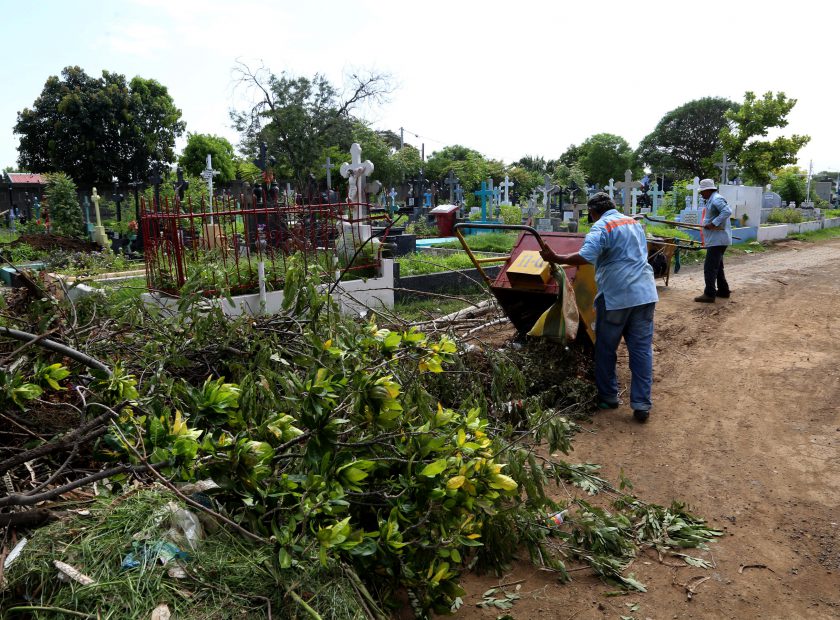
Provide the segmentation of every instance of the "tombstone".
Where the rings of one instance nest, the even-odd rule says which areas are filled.
[[[727,154],[724,152],[722,157],[722,161],[714,165],[721,170],[721,185],[728,185],[729,173],[729,169],[737,167],[735,164],[728,160]]]
[[[481,183],[480,190],[472,192],[473,194],[481,199],[481,222],[487,222],[487,198],[493,196],[493,190],[487,187],[487,183],[482,181]]]
[[[176,192],[180,201],[184,201],[184,195],[189,186],[189,181],[185,180],[184,177],[182,168],[179,165],[176,169],[176,181],[173,185]]]
[[[121,223],[121,206],[124,199],[125,198],[123,194],[119,193],[118,189],[119,190],[117,182],[114,182],[114,186],[113,191],[112,198],[115,204],[116,212],[116,221]]]
[[[406,205],[409,209],[413,209],[415,206],[414,187],[412,179],[408,184],[407,192],[406,197]]]
[[[351,156],[351,162],[341,164],[340,169],[340,173],[344,178],[348,179],[348,194],[347,198],[350,203],[366,203],[366,177],[370,175],[374,169],[373,163],[369,160],[361,161],[361,146],[357,143],[353,143],[350,148]]]
[[[780,208],[782,205],[782,200],[781,196],[777,193],[769,191],[762,194],[762,208],[767,209]]]
[[[36,221],[40,221],[41,217],[41,207],[40,202],[38,196],[33,196],[32,201],[32,207],[34,215]]]
[[[423,207],[426,208],[431,208],[432,206],[432,193],[431,191],[427,189],[423,194]]]
[[[691,202],[690,201],[691,206],[690,208],[695,210],[699,208],[699,203],[698,199],[700,186],[699,185],[700,178],[695,176],[692,184],[687,186],[686,189],[692,191]],[[689,198],[686,196],[686,200],[688,203]]]
[[[331,171],[334,166],[331,162],[331,158],[327,155],[326,162],[322,167],[325,168],[326,172],[327,194],[331,191]]]
[[[543,195],[543,202],[545,211],[544,215],[546,218],[550,217],[550,201],[552,196],[560,191],[560,187],[551,183],[550,175],[546,174],[544,176],[544,185],[540,188],[539,188]]]
[[[652,208],[651,210],[653,215],[657,215],[660,201],[664,196],[664,191],[658,189],[658,185],[655,181],[650,188],[649,192],[652,202]]]
[[[392,212],[395,210],[395,199],[398,194],[395,190],[393,186],[390,191],[387,195],[390,199],[390,208]]]
[[[11,204],[9,211],[8,217],[10,230],[12,233],[16,233],[16,222],[17,216],[15,207]]]
[[[638,189],[643,186],[640,182],[632,180],[632,171],[628,169],[625,172],[625,180],[615,184],[615,188],[620,188],[623,194],[624,214],[630,213],[631,209],[632,195],[631,193],[633,189]]]
[[[605,185],[603,189],[607,191],[611,200],[614,200],[614,194],[616,187],[614,183],[614,179],[610,177],[609,181],[609,185]]]
[[[500,188],[503,188],[504,192],[504,198],[501,204],[507,206],[511,205],[509,197],[509,189],[515,185],[514,183],[510,181],[508,175],[505,175],[504,182],[500,184]]]
[[[638,200],[642,193],[638,188],[634,187],[631,192],[631,215],[636,215]]]
[[[449,199],[451,204],[456,204],[455,199],[455,188],[459,180],[454,176],[454,171],[450,170],[449,174],[444,183],[449,186]]]
[[[98,195],[96,187],[92,188],[91,200],[94,206],[96,221],[96,225],[93,232],[93,241],[104,247],[110,247],[107,235],[104,228],[101,223],[101,218],[99,204],[102,198]]]
[[[455,190],[455,198],[456,202],[459,206],[464,204],[464,191],[459,182],[458,184],[457,182]]]

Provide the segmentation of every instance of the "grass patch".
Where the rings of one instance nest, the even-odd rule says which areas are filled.
[[[467,254],[462,252],[450,254],[443,256],[437,256],[426,253],[418,252],[401,256],[398,260],[400,267],[400,276],[422,275],[432,273],[476,268],[474,264]]]
[[[683,230],[680,230],[676,228],[665,225],[656,225],[648,224],[646,227],[647,234],[658,237],[669,238],[674,238],[690,240],[691,236]]]
[[[275,618],[305,617],[302,610],[284,595],[287,586],[312,594],[306,602],[325,618],[365,617],[363,611],[344,590],[350,586],[337,575],[316,573],[303,574],[293,569],[285,571],[280,584],[267,568],[272,547],[252,545],[222,529],[208,535],[182,564],[188,576],[184,579],[171,578],[166,572],[177,563],[173,559],[165,566],[152,561],[131,569],[121,569],[122,560],[131,550],[137,534],[151,541],[163,539],[169,526],[165,510],[168,501],[180,502],[164,489],[144,489],[118,497],[99,498],[90,508],[90,516],[77,516],[39,529],[7,572],[8,587],[0,599],[0,617],[12,619],[56,620],[73,617],[55,608],[78,612],[83,617],[119,620],[148,619],[157,604],[166,603],[175,618],[209,620],[241,618],[268,618],[268,600]],[[94,585],[82,586],[74,582],[63,583],[56,578],[55,559],[71,565],[96,581]]]
[[[516,241],[519,237],[519,233],[490,232],[466,237],[470,250],[476,252],[509,253],[512,249]],[[461,243],[458,240],[434,245],[434,247],[462,249]]]
[[[815,242],[832,239],[840,237],[840,227],[835,227],[833,228],[822,229],[814,231],[789,235],[786,239],[791,239],[809,242]]]

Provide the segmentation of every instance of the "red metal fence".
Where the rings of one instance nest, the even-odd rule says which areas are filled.
[[[150,289],[178,296],[185,284],[207,296],[257,292],[259,285],[259,267],[262,262],[267,290],[275,290],[283,287],[289,257],[295,253],[301,255],[307,268],[331,279],[336,271],[346,269],[349,276],[371,277],[379,271],[382,244],[370,238],[375,235],[384,241],[391,224],[387,215],[370,215],[370,205],[353,203],[297,204],[288,205],[278,200],[261,201],[258,194],[216,197],[211,205],[203,200],[197,207],[188,200],[141,201],[141,219],[147,280]]]

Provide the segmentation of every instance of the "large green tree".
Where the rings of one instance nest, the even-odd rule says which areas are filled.
[[[803,170],[796,166],[788,166],[778,171],[773,175],[776,177],[771,180],[771,189],[780,195],[785,205],[791,201],[800,204],[805,200],[807,185],[806,179],[808,174]]]
[[[786,165],[796,164],[798,151],[810,141],[810,137],[795,134],[789,137],[780,136],[772,140],[760,140],[768,135],[770,129],[787,127],[788,123],[787,117],[798,100],[789,98],[782,92],[775,94],[767,92],[760,99],[752,91],[746,91],[743,103],[736,109],[727,111],[725,115],[729,123],[722,128],[720,135],[722,147],[740,166],[747,181],[759,185],[765,185],[770,179],[773,171]]]
[[[573,145],[569,148],[579,154],[578,162],[563,163],[570,168],[572,164],[577,163],[589,180],[600,185],[607,184],[610,178],[617,180],[623,179],[626,170],[630,169],[636,178],[641,174],[641,167],[637,160],[635,153],[624,138],[613,134],[605,133],[599,133],[587,138],[578,148]]]
[[[19,160],[20,167],[37,172],[66,172],[84,187],[107,183],[114,177],[124,181],[130,178],[143,178],[153,167],[161,168],[175,160],[175,139],[183,133],[184,127],[180,111],[175,105],[165,86],[154,80],[136,77],[127,83],[125,76],[104,70],[100,78],[87,75],[80,67],[66,67],[60,76],[49,77],[41,93],[30,108],[26,108],[18,113],[14,131],[20,137]]]
[[[655,129],[642,140],[637,150],[638,157],[647,166],[654,171],[670,170],[679,178],[711,176],[714,172],[714,159],[721,149],[721,131],[727,124],[725,113],[731,110],[737,110],[738,104],[727,99],[718,97],[707,97],[689,102],[669,112],[660,120]]]
[[[252,95],[253,103],[246,110],[231,110],[231,117],[237,130],[241,132],[243,150],[256,157],[261,142],[267,142],[267,155],[276,158],[275,170],[279,175],[295,178],[299,186],[303,186],[309,174],[319,174],[322,154],[331,147],[337,147],[347,153],[352,142],[356,119],[353,114],[360,106],[381,101],[390,91],[388,76],[377,74],[348,76],[348,83],[343,94],[322,75],[316,74],[311,78],[294,76],[284,72],[276,75],[264,67],[254,70],[241,62],[235,70],[239,85]]]
[[[188,133],[187,143],[179,159],[179,164],[186,172],[195,177],[199,176],[206,166],[206,156],[211,155],[212,167],[220,173],[215,179],[222,182],[228,182],[236,178],[237,167],[235,161],[234,147],[226,138],[208,134]]]

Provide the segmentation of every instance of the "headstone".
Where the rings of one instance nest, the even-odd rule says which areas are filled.
[[[634,187],[631,192],[631,214],[636,215],[637,206],[639,197],[644,193],[640,191],[639,188]]]
[[[782,200],[781,196],[777,193],[770,191],[763,193],[762,200],[762,208],[768,209],[779,208],[782,206]]]
[[[179,165],[176,170],[176,181],[173,185],[175,190],[178,195],[180,201],[184,201],[184,195],[189,186],[189,182],[185,180],[182,168]]]
[[[692,184],[686,187],[687,190],[692,191],[691,202],[691,208],[695,210],[699,208],[699,203],[698,199],[700,186],[699,185],[700,177],[694,177]],[[689,197],[686,197],[687,202]]]
[[[722,160],[721,162],[715,164],[715,167],[718,167],[721,171],[721,184],[726,186],[729,182],[729,170],[736,167],[736,166],[733,162],[729,161],[726,153],[723,153]]]
[[[393,186],[388,194],[389,199],[390,197],[390,207],[393,211],[395,208],[395,201],[396,197],[398,194],[394,188]]]
[[[116,182],[114,184],[114,190],[112,196],[112,198],[115,204],[116,212],[116,221],[121,223],[121,205],[124,199],[124,195],[118,191],[118,186]]]
[[[99,204],[102,198],[98,195],[96,187],[92,188],[91,200],[94,206],[96,221],[96,225],[93,232],[93,241],[104,247],[110,247],[110,245],[104,228],[101,223],[101,218]]]
[[[632,199],[631,190],[643,187],[640,182],[632,180],[632,171],[628,169],[625,172],[625,180],[615,184],[615,188],[619,188],[623,190],[624,206],[624,214],[630,213],[631,209],[631,203]]]
[[[424,200],[423,205],[424,208],[431,208],[432,206],[432,192],[428,190],[426,190],[423,195]]]
[[[609,195],[610,199],[614,200],[614,194],[616,187],[614,183],[614,179],[610,177],[609,182],[609,184],[604,187],[604,190],[608,190],[607,191]]]
[[[326,170],[326,174],[327,192],[331,191],[331,171],[334,166],[331,162],[331,158],[327,155],[326,162],[323,166]]]
[[[544,215],[547,219],[550,215],[550,203],[551,197],[560,191],[559,186],[552,184],[550,176],[546,173],[544,176],[544,184],[540,189],[543,195]]]
[[[449,187],[450,203],[455,204],[455,187],[458,183],[458,179],[454,176],[454,171],[450,170],[449,174],[444,183],[448,185]]]
[[[660,200],[664,197],[664,192],[658,188],[658,184],[654,182],[649,191],[649,195],[651,196],[652,204],[652,212],[655,216],[658,212],[658,208],[660,204]]]
[[[36,221],[40,221],[41,217],[41,207],[40,202],[38,196],[33,196],[32,203],[32,207],[34,215]]]
[[[486,182],[482,181],[481,183],[480,190],[473,192],[474,195],[480,198],[481,202],[481,222],[487,222],[487,198],[492,197],[493,193],[492,189],[488,189]]]
[[[514,183],[510,181],[508,175],[505,175],[505,181],[499,185],[504,191],[504,198],[501,204],[508,206],[511,204],[509,197],[509,189],[515,185]]]
[[[353,143],[350,148],[351,156],[351,162],[341,164],[340,169],[340,173],[344,178],[348,179],[348,202],[355,203],[362,203],[366,202],[366,177],[370,175],[374,169],[373,163],[369,160],[361,161],[361,146],[357,143]]]
[[[553,232],[554,230],[552,218],[537,218],[535,229],[539,232]]]
[[[456,204],[463,205],[464,201],[464,191],[459,182],[458,184],[457,182],[455,190],[455,196]]]

